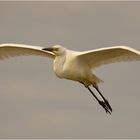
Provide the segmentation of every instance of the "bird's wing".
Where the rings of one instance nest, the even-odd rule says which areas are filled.
[[[56,56],[52,53],[45,51],[42,50],[42,47],[36,46],[27,45],[19,44],[12,44],[8,43],[10,44],[0,44],[0,60],[5,59],[7,59],[11,57],[26,55],[32,55],[41,56],[53,58]]]
[[[81,61],[87,64],[90,68],[97,67],[102,66],[100,65],[110,64],[116,62],[127,61],[140,60],[140,52],[132,48],[125,46],[114,46],[112,47],[102,48],[89,51],[85,51],[80,54],[79,54],[77,58]]]

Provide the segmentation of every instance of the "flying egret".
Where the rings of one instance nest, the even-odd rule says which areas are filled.
[[[93,73],[93,69],[102,65],[116,62],[127,61],[140,60],[140,51],[134,49],[126,46],[116,46],[103,48],[92,50],[80,52],[67,49],[59,45],[56,45],[49,48],[43,48],[45,47],[27,45],[19,44],[11,44],[7,43],[9,44],[0,44],[0,60],[16,56],[27,55],[36,55],[40,56],[49,57],[53,59],[53,69],[55,73],[59,78],[63,78],[80,82],[82,84],[86,87],[95,98],[101,106],[105,109],[106,113],[107,113],[111,114],[112,110],[112,108],[109,103],[107,99],[103,96],[98,87],[98,84],[103,81]],[[90,86],[92,86],[95,88],[102,98],[102,100],[97,97],[91,89]]]

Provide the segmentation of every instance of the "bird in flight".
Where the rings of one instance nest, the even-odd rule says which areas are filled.
[[[140,51],[134,49],[126,46],[117,46],[101,48],[93,50],[85,51],[82,52],[74,51],[67,49],[59,45],[56,45],[48,48],[37,46],[26,45],[20,44],[13,44],[7,43],[9,44],[0,44],[0,60],[17,56],[28,55],[34,55],[39,56],[48,57],[53,59],[53,69],[57,77],[71,80],[76,81],[84,85],[95,98],[97,101],[106,112],[107,113],[111,114],[112,110],[112,108],[108,101],[103,95],[100,91],[98,85],[101,82],[103,82],[100,78],[96,76],[93,70],[98,67],[102,65],[114,63],[115,62],[140,60]],[[101,97],[103,99],[99,99],[91,89],[91,86],[94,87]]]

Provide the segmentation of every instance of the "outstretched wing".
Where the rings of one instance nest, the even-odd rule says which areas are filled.
[[[100,65],[110,64],[115,62],[128,61],[140,60],[140,52],[132,48],[125,46],[115,46],[113,47],[102,48],[98,49],[89,51],[85,51],[81,53],[78,57],[79,60],[84,62],[88,64],[90,68],[97,67],[102,66]]]
[[[42,50],[43,47],[35,46],[28,45],[18,44],[0,44],[0,60],[5,59],[7,59],[11,57],[26,55],[31,55],[42,56],[47,57],[54,58],[55,56],[53,53],[45,51]]]

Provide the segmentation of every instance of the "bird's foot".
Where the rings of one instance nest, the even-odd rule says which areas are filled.
[[[104,98],[104,101],[108,107],[111,112],[112,112],[112,108],[109,103],[107,99]]]
[[[111,116],[112,108],[111,110],[107,103],[103,101],[99,101],[99,103],[105,110],[107,114],[108,112]]]

